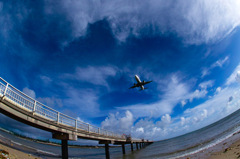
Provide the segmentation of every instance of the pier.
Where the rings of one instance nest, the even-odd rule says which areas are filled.
[[[62,152],[62,159],[68,159],[68,140],[76,141],[78,138],[91,140],[95,140],[99,141],[99,144],[105,144],[105,149],[106,159],[110,159],[109,144],[120,145],[122,146],[122,153],[125,154],[125,144],[131,144],[131,151],[133,151],[133,144],[136,144],[136,149],[142,148],[154,142],[142,139],[136,139],[128,137],[88,124],[66,115],[51,108],[41,103],[25,94],[14,87],[6,81],[0,77],[0,112],[16,120],[29,125],[52,133],[52,138],[61,140]]]

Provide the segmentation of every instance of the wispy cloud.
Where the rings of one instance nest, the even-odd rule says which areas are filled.
[[[89,23],[93,23],[104,18],[108,20],[114,35],[121,41],[123,41],[130,35],[139,36],[149,34],[162,34],[172,32],[183,38],[186,43],[195,44],[214,42],[215,41],[220,40],[232,32],[240,23],[240,14],[238,11],[240,8],[240,3],[234,0],[228,1],[220,0],[206,1],[208,0],[200,1],[186,1],[182,2],[168,1],[145,0],[140,3],[133,0],[127,2],[118,0],[116,1],[82,1],[80,2],[76,0],[70,1],[64,1],[66,0],[60,2],[61,9],[67,16],[72,25],[76,37],[83,36]],[[55,6],[51,6],[49,10],[53,9]]]
[[[236,83],[237,82],[236,79],[238,79],[239,75],[238,73],[240,70],[240,63],[235,69],[233,73],[232,73],[230,77],[229,76],[225,84],[228,85],[233,84],[231,83]]]
[[[215,67],[219,67],[222,68],[225,63],[229,60],[229,58],[227,55],[224,59],[220,59],[215,62],[209,67],[208,68],[204,67],[202,70],[201,77],[202,78],[210,74],[212,69],[217,68]]]
[[[52,81],[53,80],[49,77],[44,75],[41,75],[39,76],[43,83],[46,85],[50,84]]]
[[[223,64],[227,62],[229,58],[227,55],[224,59],[221,59],[217,61],[213,64],[212,63],[211,68],[220,67],[220,69],[223,65]]]
[[[52,108],[59,108],[63,107],[63,103],[62,99],[61,99],[54,97],[40,97],[36,99],[38,100],[38,101],[46,105],[47,106],[51,107]]]
[[[79,90],[76,88],[72,88],[72,87],[67,90],[66,91],[67,99],[66,97],[63,101],[63,104],[67,107],[70,113],[75,113],[74,115],[78,116],[82,118],[86,118],[87,117],[91,118],[92,117],[97,117],[105,115],[100,113],[100,112],[98,100],[98,97],[95,91],[91,89],[84,89]]]
[[[23,94],[24,93],[29,96],[35,99],[36,98],[36,94],[34,90],[28,89],[30,88],[25,87],[23,90]]]
[[[107,78],[115,76],[117,72],[117,68],[115,67],[106,66],[96,67],[92,66],[88,66],[88,67],[81,68],[83,67],[77,67],[75,73],[73,74],[65,74],[64,73],[63,78],[70,79],[78,80],[84,82],[91,83],[95,85],[99,85],[108,87]]]

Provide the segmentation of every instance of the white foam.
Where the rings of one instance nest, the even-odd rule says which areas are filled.
[[[232,135],[233,137],[233,134],[238,132],[240,131],[240,127],[236,128],[238,129],[233,130],[233,132],[229,133],[229,134],[222,137],[215,141],[211,142],[203,147],[193,151],[177,156],[169,158],[171,159],[178,158],[188,156],[186,155],[191,155],[199,152],[212,147],[218,144],[231,137]]]
[[[38,150],[37,148],[37,152],[41,153],[48,154],[56,156],[57,156],[59,155],[54,153],[41,150]]]
[[[13,143],[17,145],[22,145],[22,144],[11,140],[11,143]]]

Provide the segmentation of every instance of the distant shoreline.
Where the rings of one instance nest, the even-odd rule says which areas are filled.
[[[0,131],[3,131],[12,135],[16,136],[20,138],[34,142],[48,145],[57,146],[61,146],[61,143],[57,143],[44,140],[31,138],[29,137],[24,136],[20,134],[7,130],[0,127]],[[105,146],[101,146],[97,145],[98,146],[90,145],[76,145],[68,144],[68,147],[75,148],[97,148],[95,149],[101,148],[105,148]],[[108,146],[111,148],[120,147],[118,146]]]

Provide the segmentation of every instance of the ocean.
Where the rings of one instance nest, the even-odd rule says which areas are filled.
[[[116,159],[120,158],[129,159],[154,158],[164,159],[167,158],[177,158],[192,154],[206,149],[212,147],[217,144],[231,137],[240,131],[240,110],[237,111],[222,119],[208,126],[193,132],[184,135],[169,139],[156,142],[150,145],[136,151],[136,146],[134,143],[134,150],[135,151],[131,152],[130,144],[125,146],[126,152],[123,156],[121,147],[110,148],[110,158]],[[44,158],[48,159],[57,158],[61,158],[61,146],[48,145],[20,138],[4,131],[0,131],[0,141],[4,144],[12,146],[22,151]],[[87,158],[94,159],[105,158],[105,148],[75,148],[69,147],[69,158],[78,159]]]

